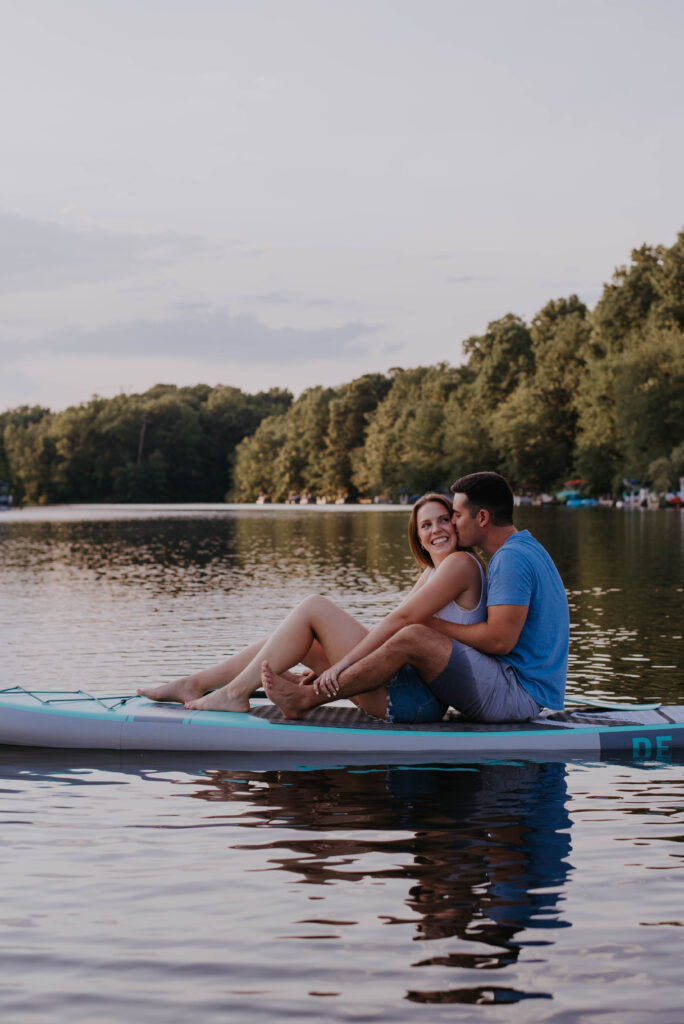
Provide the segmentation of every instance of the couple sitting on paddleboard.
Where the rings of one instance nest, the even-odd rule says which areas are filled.
[[[249,711],[249,697],[261,685],[286,718],[299,718],[313,707],[346,697],[372,716],[395,723],[438,722],[451,706],[473,721],[492,723],[524,721],[535,718],[543,708],[562,709],[568,658],[569,618],[566,594],[556,567],[545,549],[525,530],[518,532],[513,524],[513,493],[504,478],[490,471],[466,475],[452,485],[453,503],[443,494],[426,494],[412,507],[408,541],[417,562],[426,568],[403,603],[369,631],[326,597],[311,596],[300,603],[268,639],[258,642],[219,665],[167,684],[137,691],[157,701],[179,701],[192,710]],[[490,557],[487,580],[482,564],[471,551],[478,546]],[[289,671],[300,663],[309,668],[303,676]]]

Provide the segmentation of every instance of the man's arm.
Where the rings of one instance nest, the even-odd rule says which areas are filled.
[[[445,635],[484,653],[492,655],[507,655],[517,643],[528,613],[528,605],[493,605],[488,607],[488,616],[486,621],[469,625],[456,624],[433,618],[425,620],[425,624]]]

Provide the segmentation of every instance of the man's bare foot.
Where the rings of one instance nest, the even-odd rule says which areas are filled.
[[[308,669],[303,672],[297,672],[290,670],[285,671],[281,673],[281,677],[300,686],[307,685],[311,685],[317,677],[317,674],[312,670]]]
[[[230,692],[229,684],[207,694],[199,699],[188,699],[184,705],[186,709],[192,710],[237,712],[244,713],[250,710],[249,697],[237,695]]]
[[[194,676],[188,676],[171,682],[150,687],[142,687],[137,690],[138,695],[144,696],[153,701],[186,703],[187,701],[199,699],[205,692],[203,684]]]
[[[300,685],[303,681],[303,674],[298,673],[294,671],[288,670],[282,673],[283,677],[294,683]]]
[[[279,709],[286,718],[295,719],[302,717],[305,712],[316,706],[321,702],[311,687],[293,681],[285,676],[275,673],[268,662],[263,661],[261,671],[261,678],[262,684],[268,696]]]

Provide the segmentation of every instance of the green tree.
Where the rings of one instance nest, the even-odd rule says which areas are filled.
[[[632,339],[615,370],[614,390],[616,405],[616,420],[618,443],[624,462],[625,476],[646,480],[649,465],[654,459],[671,450],[673,440],[682,436],[684,421],[684,332],[677,330],[661,331],[651,328],[646,335]]]
[[[22,434],[31,426],[50,416],[50,410],[40,406],[23,406],[0,413],[0,479],[9,484],[9,489],[17,505],[27,501],[24,478],[29,469],[24,460],[30,453],[23,451]]]
[[[623,339],[622,350],[598,359],[590,359],[580,394],[580,412],[576,462],[578,469],[594,491],[620,489],[624,478],[647,479],[650,464],[670,451],[673,439],[680,437],[684,415],[684,332],[676,330],[660,331],[653,327],[644,332],[636,332]]]
[[[11,420],[4,428],[4,446],[7,460],[10,467],[9,479],[17,503],[46,504],[56,500],[54,478],[57,459],[56,447],[50,431],[51,417],[47,415],[35,421],[29,420],[24,424]]]
[[[255,395],[249,395],[234,387],[219,386],[211,390],[199,409],[200,421],[203,439],[199,467],[203,485],[204,500],[216,502],[222,501],[227,492],[232,488],[237,446],[246,437],[252,435],[265,417],[285,412],[292,404],[292,394],[288,391],[274,388],[267,392],[260,392]]]
[[[281,482],[276,478],[275,469],[280,452],[285,441],[287,429],[287,413],[282,413],[264,418],[252,436],[246,437],[237,445],[236,450],[233,490],[230,495],[237,501],[254,502],[262,492],[272,500],[282,499]]]
[[[334,393],[330,388],[314,387],[306,390],[294,401],[285,418],[286,424],[285,438],[275,464],[274,489],[280,500],[286,499],[291,491],[300,494],[305,489],[319,493],[323,482],[323,466],[329,418],[329,405]]]
[[[362,452],[370,419],[378,404],[387,394],[391,386],[391,380],[382,374],[367,374],[337,389],[329,404],[329,420],[325,448],[321,458],[319,485],[321,493],[333,497],[346,491],[354,501],[358,495],[358,490],[353,482],[354,468]]]
[[[661,456],[651,462],[648,468],[647,482],[651,484],[660,494],[672,490],[679,490],[680,484],[680,479],[684,478],[684,440],[672,449],[669,456]]]
[[[201,385],[185,388],[160,384],[142,394],[120,395],[108,400],[99,397],[52,415],[46,410],[19,409],[2,414],[1,427],[0,463],[16,499],[34,502],[159,501],[220,501],[231,486],[235,445],[268,414],[288,408],[292,395],[278,389],[250,396],[236,389]]]
[[[568,452],[572,450],[572,438],[567,437],[557,421],[557,407],[550,403],[547,395],[534,381],[521,384],[491,416],[491,436],[496,448],[496,466],[516,490],[550,491],[558,481],[563,479],[568,468]]]
[[[662,269],[658,277],[657,288],[658,294],[656,326],[666,329],[675,328],[684,331],[684,229],[678,233],[677,239],[673,246],[663,251],[662,258]]]
[[[499,453],[499,464],[503,472],[520,487],[554,491],[571,472],[575,448],[578,416],[577,397],[579,385],[586,372],[587,359],[591,352],[591,327],[587,308],[574,293],[568,298],[552,300],[533,318],[530,329],[535,368],[533,377],[524,379],[494,414],[492,422],[494,439]]]
[[[371,416],[364,446],[356,461],[352,479],[359,491],[370,496],[381,494],[388,498],[396,498],[403,490],[412,494],[444,486],[445,413],[450,394],[457,389],[463,377],[463,372],[442,363],[434,366],[391,371],[392,382],[390,391]]]
[[[534,354],[530,330],[520,318],[511,313],[490,323],[484,335],[470,337],[463,344],[463,349],[468,358],[467,365],[473,376],[471,399],[478,411],[484,414],[497,408],[515,389],[522,381],[530,377],[534,371]]]
[[[665,251],[663,246],[643,246],[631,252],[631,264],[617,268],[610,283],[605,285],[601,298],[592,315],[593,330],[592,341],[598,356],[621,351],[628,336],[634,331],[644,328],[659,297],[658,285],[662,275],[663,258]]]
[[[463,475],[485,469],[498,469],[498,453],[492,441],[491,416],[478,412],[469,398],[469,391],[466,385],[451,394],[445,406],[444,419],[442,470],[442,478],[447,486]]]
[[[169,500],[168,476],[168,464],[159,449],[155,449],[144,463],[128,462],[124,465],[116,467],[113,472],[113,486],[114,500],[125,503],[162,502]]]

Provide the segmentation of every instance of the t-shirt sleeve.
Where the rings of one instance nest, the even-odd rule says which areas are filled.
[[[488,606],[499,605],[514,605],[529,606],[531,601],[533,586],[533,574],[526,558],[519,552],[514,549],[508,550],[502,548],[493,558],[490,563],[488,581]]]

